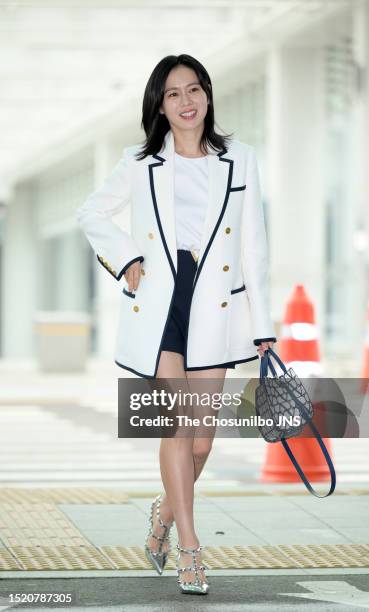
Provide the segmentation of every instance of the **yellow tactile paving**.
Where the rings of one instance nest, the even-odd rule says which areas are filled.
[[[340,544],[338,545],[280,545],[278,548],[293,561],[295,567],[365,567],[369,566],[369,545],[365,544]]]
[[[34,546],[50,544],[54,546],[59,545],[84,545],[86,541],[78,529],[71,523],[63,512],[57,508],[55,504],[46,503],[34,504],[22,504],[0,503],[0,537],[5,546],[9,547],[18,546]]]
[[[117,504],[128,503],[131,498],[145,498],[152,499],[161,491],[157,489],[150,491],[121,491],[117,489],[87,488],[34,488],[36,489],[3,487],[0,491],[0,502],[22,504],[46,502],[50,503],[87,504]],[[269,490],[250,490],[246,491],[234,490],[225,491],[217,490],[196,490],[196,497],[230,497],[277,496],[275,497],[294,495],[307,496],[306,489],[294,489],[283,490],[279,489]],[[335,496],[340,495],[348,496],[353,495],[369,495],[369,488],[355,489],[335,490]],[[322,492],[326,491],[326,485],[317,485],[316,489]]]
[[[14,555],[21,566],[22,570],[99,570],[114,569],[112,563],[96,548],[90,544],[76,546],[74,545],[67,545],[47,546],[43,545],[37,546],[15,546],[9,548],[10,552]]]
[[[0,548],[0,570],[20,570],[24,568],[22,567],[8,550]]]
[[[107,559],[109,559],[116,569],[122,570],[127,569],[152,569],[152,566],[148,562],[145,556],[144,548],[140,546],[133,546],[129,547],[119,546],[101,546],[100,549]],[[166,567],[169,567],[171,558],[169,557]]]
[[[203,557],[204,565],[209,569],[283,569],[324,567],[328,568],[341,567],[369,567],[369,545],[356,545],[325,545],[315,546],[311,545],[267,546],[224,546],[216,547],[206,546],[203,550]],[[117,569],[121,570],[142,569],[151,569],[145,557],[143,548],[136,546],[132,547],[114,546],[104,546],[99,549],[112,561]],[[175,569],[175,552],[171,551],[166,565],[167,569]]]
[[[279,569],[292,567],[289,559],[281,553],[277,546],[258,546],[254,545],[246,546],[238,546],[206,547],[206,556],[203,557],[207,567],[210,569],[233,569],[268,568]]]
[[[369,568],[369,545],[321,545],[237,546],[203,547],[203,562],[208,569],[289,569],[308,568]],[[11,546],[0,551],[0,568],[10,570],[107,570],[152,570],[146,559],[143,546],[126,547],[122,546],[109,546],[95,547],[88,543],[81,545],[55,545]],[[171,551],[167,564],[167,569],[175,569],[175,552]]]
[[[33,489],[4,487],[0,489],[0,503],[7,502],[20,504],[27,503],[53,502],[53,503],[86,504],[117,504],[128,503],[130,497],[124,491],[96,488],[75,488],[71,487],[65,488],[35,488]]]
[[[53,503],[24,503],[19,504],[13,503],[0,503],[0,539],[5,546],[7,551],[19,564],[15,567],[4,567],[1,569],[45,570],[84,569],[110,569],[115,568],[111,561],[107,560],[102,552],[88,541],[61,510]],[[4,565],[9,565],[9,559],[7,556],[4,560]]]
[[[288,569],[311,568],[369,568],[369,545],[323,545],[253,546],[238,546],[204,547],[203,554],[204,565],[209,569]],[[95,547],[91,545],[83,545],[49,546],[41,545],[39,546],[15,546],[0,551],[0,569],[5,570],[115,570],[152,570],[146,559],[143,547],[137,546],[130,547],[112,546]],[[175,553],[171,551],[166,567],[175,570]]]

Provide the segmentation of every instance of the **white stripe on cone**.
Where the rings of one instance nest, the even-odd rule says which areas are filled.
[[[317,327],[315,324],[306,323],[302,322],[296,322],[289,325],[283,323],[281,330],[281,338],[291,338],[296,340],[303,341],[314,340],[318,338]]]

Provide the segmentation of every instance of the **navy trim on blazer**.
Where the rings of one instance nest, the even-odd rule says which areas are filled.
[[[185,369],[188,371],[201,370],[205,370],[220,367],[227,367],[223,365],[225,364],[217,364],[215,365],[207,366],[195,367],[191,367]],[[232,364],[237,364],[246,362],[258,359],[259,358],[258,354],[257,356],[252,357],[239,360],[232,361],[228,362]]]
[[[208,243],[203,256],[197,269],[195,274],[192,293],[194,290],[205,261],[222,219],[224,215],[227,205],[231,188],[233,171],[233,160],[227,158],[221,159],[221,156],[227,152],[227,149],[223,149],[220,153],[217,154],[219,160],[224,162],[229,163],[228,178],[226,192],[224,201],[221,212],[218,219]]]
[[[269,338],[254,339],[253,341],[254,345],[259,346],[262,342],[266,342],[271,341],[276,342],[276,337],[267,337]]]
[[[236,191],[242,191],[246,189],[246,183],[245,185],[237,187],[231,187],[230,190],[231,192]]]
[[[130,292],[129,292],[124,286],[122,291],[123,293],[131,298],[136,298],[136,295],[134,293]]]
[[[231,290],[231,294],[234,294],[242,291],[246,289],[245,285],[244,283],[241,287]]]
[[[129,261],[123,268],[119,273],[118,275],[114,274],[104,263],[100,258],[99,255],[96,255],[97,259],[99,262],[104,268],[106,270],[118,281],[119,281],[125,272],[130,266],[133,263],[137,261],[144,261],[144,257],[143,256],[139,256]]]
[[[177,276],[176,269],[173,263],[168,246],[166,242],[161,222],[157,204],[153,171],[155,167],[161,166],[168,160],[156,154],[151,157],[159,160],[160,163],[148,164],[149,173],[150,187],[155,214],[157,221],[161,238],[174,279],[174,284],[171,299],[163,332],[159,347],[158,353],[155,366],[154,376],[145,376],[145,378],[155,378],[157,373],[163,343],[167,327],[168,327],[172,306],[174,301],[176,281]]]
[[[174,280],[176,280],[176,270],[170,254],[170,252],[166,242],[158,210],[157,201],[155,191],[154,179],[153,172],[153,168],[158,166],[162,166],[166,159],[157,155],[153,155],[154,158],[159,160],[160,163],[148,164],[149,172],[150,188],[156,217],[161,237],[168,260],[171,268]]]
[[[150,375],[144,374],[119,362],[116,360],[114,360],[116,364],[120,367],[129,371],[143,378],[150,379],[154,379],[156,374],[156,372],[155,370],[155,375]]]
[[[134,262],[139,261],[144,261],[144,257],[143,256],[139,256],[133,259],[125,265],[119,274],[117,278],[119,280],[125,272]]]
[[[223,218],[228,202],[231,189],[233,173],[233,168],[234,160],[227,158],[222,158],[223,155],[227,153],[227,149],[225,148],[217,154],[219,161],[224,162],[229,164],[227,186],[224,200],[221,212],[212,234],[205,250],[199,266],[198,266],[195,274],[191,298],[189,308],[189,314],[186,326],[184,356],[184,368],[188,370],[187,358],[188,336],[188,332],[190,316],[190,312],[194,290],[208,253]]]
[[[116,360],[114,360],[116,364],[120,367],[129,371],[143,378],[148,379],[155,379],[156,375],[156,370],[154,375],[150,375],[144,374],[132,368],[121,363]],[[215,364],[208,366],[194,367],[186,368],[186,371],[203,370],[211,369],[219,367],[224,367],[224,364]],[[256,356],[244,359],[232,361],[229,363],[236,364],[247,362],[258,359],[259,357],[257,354]]]

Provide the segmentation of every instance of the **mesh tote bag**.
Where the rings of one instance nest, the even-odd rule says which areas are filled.
[[[257,416],[264,420],[263,424],[258,425],[259,432],[267,442],[282,442],[283,446],[300,477],[309,491],[317,497],[326,497],[333,493],[336,483],[336,473],[330,455],[321,437],[312,420],[314,411],[312,403],[308,394],[301,381],[291,367],[288,370],[280,358],[270,347],[261,358],[259,384],[255,392],[255,408]],[[304,428],[307,423],[310,427],[318,441],[329,468],[331,477],[331,484],[329,492],[324,495],[319,495],[312,487],[285,439],[298,436]],[[271,360],[271,355],[276,361],[283,372],[279,377]],[[268,377],[268,368],[271,372],[273,377]]]

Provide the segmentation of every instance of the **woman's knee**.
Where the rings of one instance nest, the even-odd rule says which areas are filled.
[[[196,461],[201,461],[207,458],[211,450],[212,446],[212,439],[195,439],[193,443],[193,456]]]

